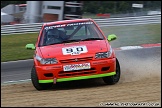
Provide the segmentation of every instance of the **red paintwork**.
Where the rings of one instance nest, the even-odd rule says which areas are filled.
[[[45,80],[57,78],[73,77],[77,75],[72,75],[73,74],[75,74],[72,72],[70,73],[72,76],[60,76],[57,74],[61,71],[63,71],[63,65],[76,64],[82,63],[86,63],[86,62],[90,63],[92,68],[94,68],[96,69],[89,72],[93,72],[91,74],[95,74],[111,72],[115,71],[116,66],[116,62],[114,50],[112,56],[109,58],[99,59],[95,59],[95,53],[98,52],[105,52],[109,50],[110,49],[109,45],[110,46],[107,40],[106,35],[105,37],[102,31],[92,19],[78,19],[76,20],[68,20],[60,21],[49,23],[47,23],[43,25],[39,35],[35,46],[36,46],[35,54],[36,54],[43,58],[57,58],[58,62],[57,64],[52,64],[44,65],[40,64],[34,57],[34,62],[38,76],[38,80]],[[105,40],[97,40],[87,41],[68,43],[58,44],[40,47],[38,47],[38,42],[39,42],[42,30],[45,25],[62,24],[74,22],[90,21],[89,20],[93,21],[95,23],[99,30],[105,38]],[[63,55],[62,50],[62,48],[72,46],[80,46],[84,45],[87,47],[88,51],[87,53],[82,53],[79,55]],[[60,63],[60,60],[72,59],[79,58],[83,58],[85,57],[92,57],[92,60],[81,61],[77,62],[73,61],[68,63]],[[109,70],[105,71],[101,71],[102,66],[103,67],[107,67],[108,66],[110,67]],[[54,75],[50,77],[46,77],[44,74],[47,73],[51,73]],[[87,74],[82,73],[78,76],[91,75],[89,74],[91,73]]]

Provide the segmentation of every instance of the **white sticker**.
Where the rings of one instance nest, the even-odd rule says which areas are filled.
[[[63,55],[69,55],[67,54],[75,55],[79,55],[79,54],[88,52],[88,51],[86,46],[75,46],[71,47],[68,47],[62,48]]]
[[[91,68],[90,63],[85,63],[81,64],[77,64],[67,65],[63,66],[64,71],[78,70],[86,69],[90,69]]]

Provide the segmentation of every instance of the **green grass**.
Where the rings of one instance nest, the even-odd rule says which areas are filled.
[[[34,43],[34,45],[38,36],[38,33],[30,33],[28,34],[23,34],[9,35],[5,35],[3,36],[2,34],[1,39],[1,62],[8,61],[20,60],[25,59],[32,58],[33,53],[34,55],[34,50],[29,50],[25,49],[25,45],[29,43]]]
[[[116,34],[117,36],[117,40],[112,41],[111,44],[113,48],[122,47],[120,46],[137,45],[151,43],[161,43],[161,24],[149,24],[145,25],[136,25],[126,26],[108,27],[101,27],[101,28],[106,36],[110,34]],[[38,36],[38,33],[29,33],[27,34],[8,35],[1,35],[1,62],[10,61],[27,59],[31,59],[33,57],[34,51],[35,50],[29,50],[25,49],[25,45],[29,43],[34,43],[34,45],[36,41]]]
[[[117,35],[117,39],[111,42],[111,44],[113,48],[125,46],[137,45],[153,43],[161,43],[161,24],[147,24],[145,25],[135,25],[123,26],[105,27],[101,27],[101,28],[106,36],[110,34],[115,34]]]

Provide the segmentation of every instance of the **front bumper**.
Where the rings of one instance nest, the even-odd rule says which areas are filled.
[[[91,64],[91,69],[82,70],[72,71],[63,71],[63,66],[66,65],[72,64],[85,63],[85,61],[83,62],[74,62],[66,64],[51,65],[45,66],[35,66],[38,77],[39,83],[52,83],[67,81],[78,80],[94,78],[98,78],[107,76],[111,76],[116,74],[115,70],[116,66],[116,59],[114,58],[110,58],[112,59],[107,59],[92,61],[86,61]]]
[[[56,78],[52,79],[44,80],[39,80],[39,83],[48,83],[61,82],[67,81],[80,80],[85,79],[98,78],[102,77],[111,76],[116,74],[116,72],[108,72],[110,73],[98,74],[94,75],[80,76],[76,77],[64,78],[54,79]]]

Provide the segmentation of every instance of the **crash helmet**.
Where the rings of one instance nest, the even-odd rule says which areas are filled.
[[[59,33],[58,29],[54,28],[53,29],[49,29],[47,32],[47,37],[50,38],[59,38]]]

